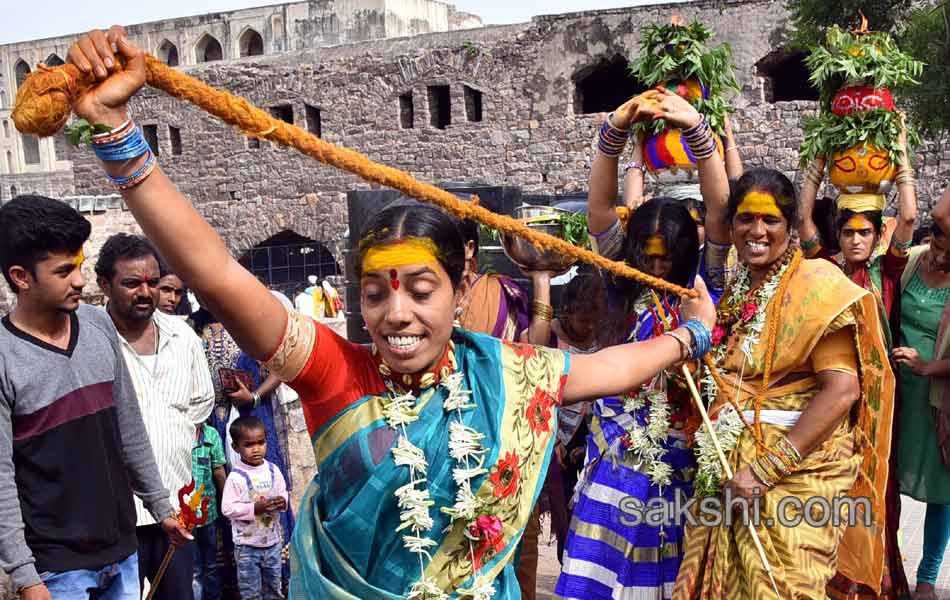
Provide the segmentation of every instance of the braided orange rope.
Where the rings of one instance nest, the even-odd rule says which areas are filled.
[[[695,298],[696,292],[649,275],[620,262],[612,261],[591,251],[580,248],[562,239],[539,232],[508,216],[495,213],[472,202],[467,202],[436,186],[419,181],[406,172],[374,162],[358,152],[333,145],[298,127],[277,119],[245,99],[214,88],[194,78],[174,70],[153,56],[145,55],[148,84],[174,97],[186,100],[242,131],[248,136],[266,139],[287,146],[291,146],[323,163],[354,174],[365,180],[396,189],[411,197],[434,204],[462,219],[472,219],[494,229],[517,235],[538,247],[552,250],[599,267],[619,276],[636,280],[650,287]],[[23,133],[49,136],[59,131],[69,118],[71,106],[84,92],[95,84],[91,75],[84,75],[72,63],[51,69],[44,68],[30,75],[18,93],[12,117],[18,130]]]

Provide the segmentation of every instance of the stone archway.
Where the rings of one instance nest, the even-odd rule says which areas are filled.
[[[319,241],[301,235],[289,229],[285,229],[247,249],[239,258],[239,262],[267,286],[283,292],[291,299],[303,287],[307,285],[307,277],[313,275],[321,280],[327,277],[341,275],[343,271],[329,248]]]
[[[617,54],[610,58],[603,57],[597,62],[581,69],[572,77],[574,84],[574,114],[587,114],[611,111],[634,96],[647,90],[647,86],[633,77],[629,72],[629,62],[622,56]]]
[[[787,101],[818,101],[820,92],[809,81],[810,73],[804,61],[807,53],[800,51],[790,51],[786,49],[782,49],[770,53],[756,63],[757,74],[764,79],[765,87],[765,100],[772,103]]]
[[[168,65],[173,67],[178,66],[180,61],[179,52],[177,46],[166,38],[157,48],[157,56]]]
[[[252,28],[248,28],[239,36],[239,51],[240,57],[264,55],[264,42],[261,34]]]
[[[213,36],[209,34],[204,34],[199,40],[195,47],[195,51],[196,61],[200,63],[222,60],[223,56],[223,50],[219,41]]]

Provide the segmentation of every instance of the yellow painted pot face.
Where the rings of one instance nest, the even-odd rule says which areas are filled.
[[[890,190],[897,169],[896,165],[891,163],[887,154],[884,150],[868,144],[862,144],[851,148],[843,152],[833,155],[829,175],[830,182],[842,193],[869,193],[873,194],[886,193]]]

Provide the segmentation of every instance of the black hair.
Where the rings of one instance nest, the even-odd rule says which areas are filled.
[[[565,289],[562,301],[562,314],[566,315],[582,311],[593,306],[598,295],[602,295],[604,282],[598,271],[594,269],[587,269],[581,268],[575,277],[570,280]]]
[[[471,220],[461,220],[457,225],[464,244],[468,244],[468,242],[474,242],[474,252],[477,257],[479,249],[479,244],[480,230],[478,222]]]
[[[155,253],[155,257],[158,263],[159,267],[159,275],[161,279],[168,275],[175,275],[177,276],[165,260],[159,255]]]
[[[455,220],[436,208],[418,205],[398,205],[385,208],[370,219],[363,231],[359,245],[359,261],[357,267],[357,275],[362,276],[362,258],[370,248],[410,237],[426,238],[432,241],[437,251],[437,259],[448,274],[454,289],[459,288],[465,264],[464,241]]]
[[[670,282],[683,287],[687,287],[698,266],[699,254],[699,246],[697,225],[682,202],[668,197],[658,197],[647,201],[635,210],[631,216],[623,246],[623,257],[628,264],[643,271],[645,263],[644,245],[652,235],[660,235],[667,249],[672,262],[671,270],[666,278]],[[625,278],[614,278],[613,286],[631,301],[635,299],[643,289],[643,285],[633,280]]]
[[[205,306],[201,305],[199,309],[192,314],[193,327],[200,336],[205,327],[216,323],[220,323],[219,319]]]
[[[123,233],[119,233],[109,237],[101,249],[95,268],[97,276],[110,282],[115,274],[115,265],[120,260],[137,259],[150,256],[155,257],[158,261],[158,254],[150,242],[144,236]]]
[[[755,168],[747,171],[733,184],[728,204],[727,216],[731,221],[735,215],[741,202],[750,191],[757,190],[769,193],[775,198],[778,207],[783,216],[787,220],[790,234],[797,228],[799,219],[799,207],[794,186],[787,176],[777,170],[768,168]]]
[[[9,286],[15,294],[19,292],[9,274],[10,267],[21,266],[35,276],[35,267],[52,253],[77,253],[90,236],[91,224],[79,213],[67,204],[51,198],[35,195],[19,195],[0,207],[0,267]]]
[[[229,428],[229,432],[234,444],[239,444],[245,433],[256,430],[266,431],[264,424],[258,417],[250,416],[241,416],[231,423]]]
[[[934,237],[938,237],[943,238],[947,237],[947,235],[937,223],[933,222],[930,227],[929,233]]]
[[[880,235],[883,225],[883,211],[853,211],[849,209],[840,209],[835,220],[835,231],[839,236],[846,223],[854,216],[864,216],[872,225],[876,235]]]
[[[697,226],[704,226],[706,214],[706,208],[704,203],[702,200],[691,197],[684,200],[684,205],[691,214],[695,211],[698,217]]]
[[[824,248],[834,253],[840,250],[838,239],[836,234],[835,217],[836,204],[833,198],[825,196],[821,198],[816,199],[813,214],[813,220],[818,231],[820,242]]]
[[[927,236],[932,236],[932,230],[934,223],[928,219],[919,225],[915,230],[913,234],[912,243],[914,245],[921,245]]]

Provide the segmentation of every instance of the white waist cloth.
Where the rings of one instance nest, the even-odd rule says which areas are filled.
[[[769,410],[762,410],[760,413],[761,422],[782,427],[791,428],[796,424],[802,413],[801,411]],[[755,411],[743,411],[743,416],[750,424],[754,423]]]

